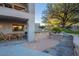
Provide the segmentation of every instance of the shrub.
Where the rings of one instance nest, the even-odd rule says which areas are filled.
[[[79,29],[78,31],[74,31],[70,29],[65,29],[63,27],[61,31],[68,33],[75,34],[79,34]]]
[[[61,32],[61,28],[57,27],[53,27],[55,28],[52,28],[52,32],[56,33],[60,33]]]

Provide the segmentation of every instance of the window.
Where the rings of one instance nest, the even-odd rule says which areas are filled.
[[[22,11],[28,12],[28,4],[26,3],[22,3],[24,4],[20,3],[11,3],[13,4],[9,3],[0,3],[0,6],[4,7],[11,8]]]
[[[14,24],[12,26],[12,30],[15,31],[23,31],[24,29],[24,25],[20,25]]]
[[[17,10],[25,10],[25,8],[15,5],[14,8]]]
[[[25,3],[21,4],[23,3],[15,3],[14,5],[14,9],[22,11],[28,11],[28,5]]]
[[[0,6],[3,6],[2,2],[1,4],[0,2]]]
[[[6,6],[4,7],[12,8],[12,5],[11,5],[7,3],[3,4]]]

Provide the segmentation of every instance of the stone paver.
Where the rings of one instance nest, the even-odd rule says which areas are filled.
[[[0,42],[0,55],[30,55],[28,56],[33,55],[40,55],[38,56],[43,55],[50,55],[48,54],[40,52],[51,47],[57,46],[56,45],[60,42],[57,40],[52,38],[50,39],[49,40],[48,33],[38,33],[40,34],[36,34],[36,39],[35,37],[36,41],[34,42],[29,42],[25,40],[20,40],[12,41]],[[35,52],[34,53],[34,51],[35,51]],[[37,51],[37,52],[36,53],[36,51]],[[38,53],[38,51],[39,51],[39,52]]]
[[[52,47],[56,46],[59,42],[58,40],[51,38],[50,40],[49,37],[48,33],[37,33],[36,36],[36,41],[31,43],[28,42],[24,45],[27,47],[35,50],[42,51],[51,47]]]

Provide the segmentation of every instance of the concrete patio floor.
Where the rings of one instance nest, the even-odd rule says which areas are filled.
[[[45,53],[38,51],[34,50],[24,47],[24,45],[20,44],[16,44],[18,45],[11,45],[0,47],[0,56],[50,56],[50,54]]]
[[[53,47],[59,43],[59,40],[53,39],[54,38],[49,39],[49,37],[48,33],[36,33],[35,41],[33,42],[29,42],[26,40],[17,40],[11,41],[7,41],[3,42],[5,41],[1,42],[0,41],[0,46],[8,46],[20,44],[24,45],[26,48],[30,48],[34,50],[42,51],[49,48]]]
[[[21,52],[23,53],[21,55],[36,55],[37,54],[37,55],[43,55],[43,54],[37,54],[37,52],[35,52],[35,54],[32,54],[32,50],[34,50],[34,51],[40,51],[40,52],[46,49],[56,46],[59,42],[58,40],[52,38],[50,40],[48,36],[48,33],[38,33],[36,34],[36,37],[34,42],[29,42],[26,40],[5,41],[5,42],[0,42],[0,55],[6,55],[7,54],[7,55],[10,55],[11,53],[13,53],[13,55],[20,55]],[[49,54],[46,54],[46,55],[49,55]],[[30,49],[31,49],[31,50]],[[34,53],[34,52],[33,53]],[[18,53],[19,53],[19,54]],[[30,54],[29,54],[30,53]]]
[[[35,50],[42,51],[51,47],[53,47],[59,43],[59,40],[53,39],[54,38],[49,39],[49,37],[48,33],[45,32],[41,33],[37,33],[36,35],[36,39],[35,37],[36,41],[31,43],[28,42],[24,44],[26,47],[30,48]]]

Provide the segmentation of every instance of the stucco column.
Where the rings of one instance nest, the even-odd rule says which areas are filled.
[[[34,4],[30,3],[32,4],[29,4],[29,13],[30,13],[28,21],[28,41],[31,42],[35,41],[35,8]]]

